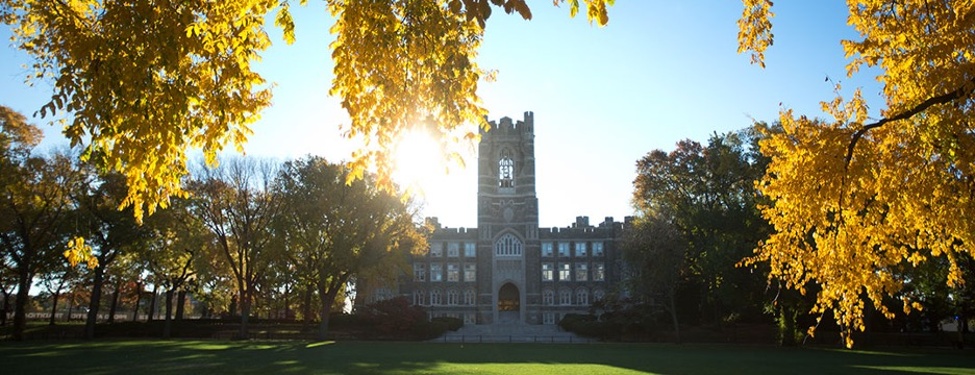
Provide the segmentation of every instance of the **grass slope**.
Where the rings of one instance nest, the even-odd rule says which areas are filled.
[[[0,343],[0,367],[5,374],[36,374],[59,373],[84,374],[179,374],[187,373],[228,374],[496,374],[623,374],[647,373],[670,374],[711,374],[715,373],[782,374],[794,373],[867,374],[921,373],[930,374],[975,374],[975,357],[971,351],[941,350],[880,352],[740,346],[632,344],[595,344],[589,345],[499,344],[359,343],[256,342],[127,340],[123,341],[99,341]]]

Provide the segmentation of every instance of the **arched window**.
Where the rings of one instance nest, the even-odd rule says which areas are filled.
[[[562,305],[571,305],[571,290],[567,289],[561,289],[559,293],[559,304]]]
[[[543,304],[546,305],[554,305],[554,300],[555,302],[554,295],[554,291],[550,289],[547,289],[543,291]]]
[[[434,306],[443,304],[442,303],[442,295],[440,290],[439,289],[435,289],[430,292],[430,305],[434,305]]]
[[[589,305],[589,294],[588,290],[584,288],[581,288],[577,290],[576,295],[576,303],[579,305]]]
[[[513,187],[514,163],[508,150],[504,148],[501,152],[499,160],[499,187],[504,188],[509,188]]]
[[[426,299],[425,297],[426,295],[425,291],[421,290],[415,290],[413,294],[414,300],[414,305],[421,306],[426,305]]]
[[[454,289],[450,289],[447,293],[447,304],[450,305],[457,305],[459,302],[459,295],[458,291]]]
[[[595,289],[593,293],[593,297],[594,301],[597,301],[602,300],[605,296],[605,292],[601,289]]]
[[[474,305],[475,303],[475,293],[473,289],[466,289],[464,293],[464,305]]]
[[[506,233],[498,239],[495,245],[495,250],[496,256],[522,256],[522,244],[518,238],[510,233]]]

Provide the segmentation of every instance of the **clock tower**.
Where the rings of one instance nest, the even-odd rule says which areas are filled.
[[[478,268],[487,272],[478,272],[478,305],[483,307],[478,312],[480,322],[512,323],[539,323],[526,321],[526,317],[535,317],[540,304],[539,281],[526,275],[526,270],[539,269],[538,208],[535,185],[534,129],[532,112],[525,112],[523,121],[514,122],[509,117],[503,117],[497,122],[492,121],[490,130],[481,133],[478,155]]]

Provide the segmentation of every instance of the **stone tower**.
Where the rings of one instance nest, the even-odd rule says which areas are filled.
[[[539,269],[538,208],[535,183],[534,125],[532,112],[525,112],[523,121],[512,122],[511,118],[503,117],[496,123],[492,121],[490,130],[482,133],[478,154],[478,268],[483,271],[478,272],[478,323],[505,323],[528,322],[526,317],[535,316],[540,305],[539,282],[536,277],[527,277],[526,270]]]

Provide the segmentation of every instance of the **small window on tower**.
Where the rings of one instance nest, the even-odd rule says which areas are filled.
[[[514,165],[513,159],[512,159],[508,150],[502,150],[499,162],[499,186],[503,188],[509,188],[513,187]]]

